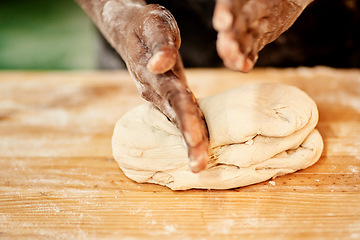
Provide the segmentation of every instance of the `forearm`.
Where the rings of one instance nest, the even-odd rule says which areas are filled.
[[[315,0],[294,0],[294,2],[296,2],[304,8],[306,8],[309,4],[313,2]]]
[[[128,25],[135,14],[142,6],[146,5],[145,0],[75,0],[83,9],[90,17],[97,26],[101,32],[107,40],[118,53],[123,56],[126,31]]]
[[[299,9],[301,10],[296,12],[299,12],[299,16],[305,8],[311,3],[315,0],[286,0],[288,1],[290,6],[292,5],[293,6],[298,6],[293,8],[295,9]]]

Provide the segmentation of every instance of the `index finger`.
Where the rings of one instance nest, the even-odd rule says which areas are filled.
[[[143,98],[151,102],[174,123],[183,135],[188,151],[189,163],[190,170],[196,173],[206,168],[209,156],[208,152],[209,142],[209,137],[207,128],[203,113],[201,111],[194,96],[188,87],[185,78],[181,78],[172,70],[162,74],[151,74],[145,71],[139,71],[138,75],[142,82],[140,84],[146,86],[141,89],[145,89],[142,93]]]
[[[162,75],[164,76],[156,82],[158,93],[164,101],[164,109],[161,109],[165,114],[169,112],[173,114],[170,118],[180,130],[185,140],[188,150],[188,155],[190,160],[189,165],[190,169],[194,172],[199,172],[207,166],[209,155],[208,156],[209,136],[204,116],[199,107],[196,99],[184,80],[179,78],[171,71],[170,71]]]

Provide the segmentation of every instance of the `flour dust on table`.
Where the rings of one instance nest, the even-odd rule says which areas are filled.
[[[294,87],[286,85],[269,83],[256,83],[229,90],[203,99],[199,99],[199,105],[204,114],[209,129],[210,141],[209,153],[210,157],[208,167],[200,173],[192,173],[188,166],[189,162],[186,146],[181,133],[158,109],[151,104],[141,105],[131,110],[121,117],[116,124],[113,135],[112,146],[115,159],[126,176],[140,183],[154,183],[166,186],[174,190],[183,190],[195,188],[202,189],[230,189],[253,184],[309,167],[319,159],[323,149],[323,142],[319,133],[315,128],[318,121],[318,111],[315,102],[305,93]]]

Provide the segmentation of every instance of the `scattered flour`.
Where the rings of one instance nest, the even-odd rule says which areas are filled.
[[[357,166],[349,165],[348,168],[352,173],[359,173],[360,172],[360,168]]]
[[[164,229],[167,233],[172,233],[176,232],[176,227],[175,229],[174,225],[166,225],[165,224]]]
[[[232,219],[223,219],[207,224],[207,229],[212,235],[215,234],[229,234],[230,231],[234,225],[234,220]]]

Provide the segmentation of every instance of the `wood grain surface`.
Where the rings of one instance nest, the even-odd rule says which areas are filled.
[[[202,97],[251,82],[279,82],[297,86],[309,94],[318,104],[320,116],[318,128],[324,139],[325,148],[320,160],[310,168],[247,187],[229,190],[204,190],[172,191],[164,187],[151,184],[138,184],[126,178],[113,159],[111,149],[111,137],[115,122],[128,110],[143,102],[127,72],[0,72],[0,239],[360,239],[360,70],[339,70],[323,67],[314,68],[278,69],[257,69],[247,75],[222,69],[187,69],[187,77],[196,96]]]

